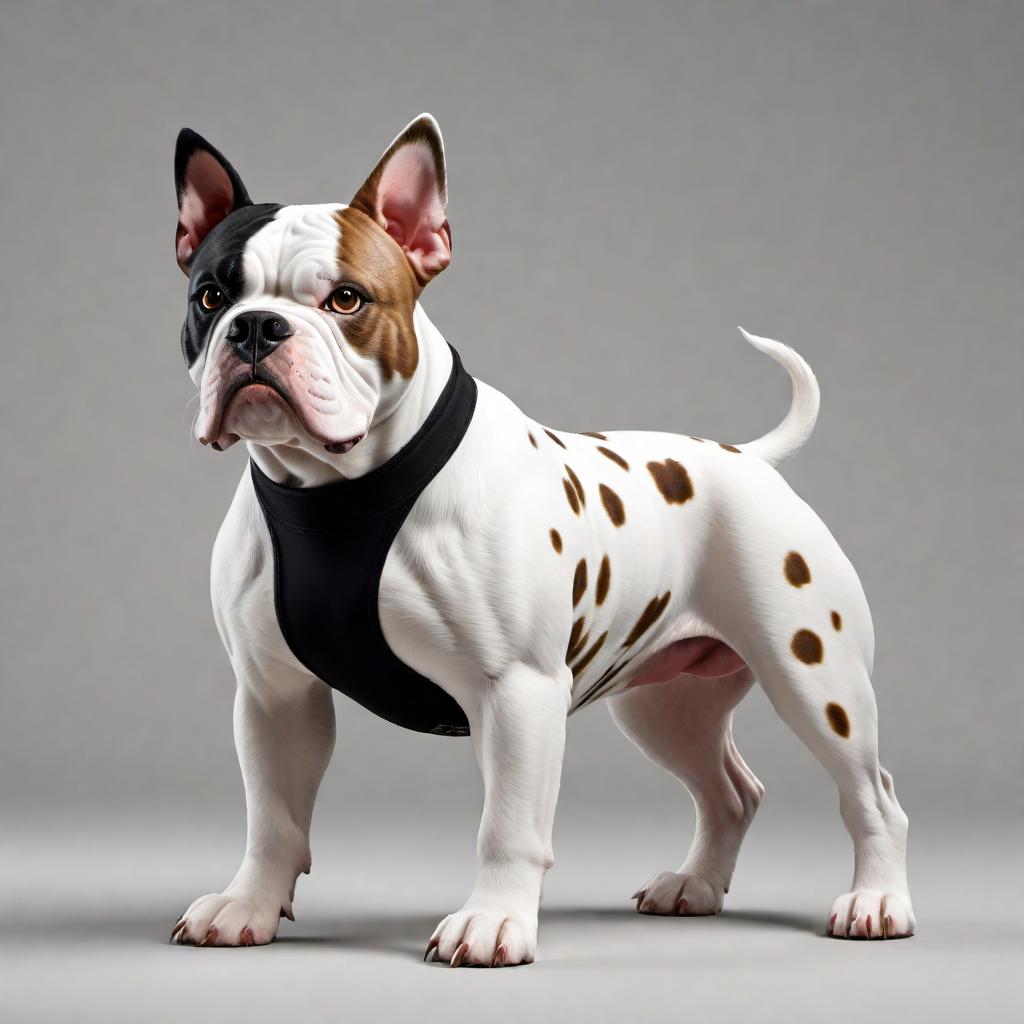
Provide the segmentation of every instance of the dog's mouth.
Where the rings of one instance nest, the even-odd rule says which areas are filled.
[[[236,377],[223,389],[216,401],[216,411],[201,431],[197,429],[198,441],[222,452],[241,439],[287,443],[296,441],[294,426],[299,427],[332,454],[343,454],[351,450],[365,435],[361,433],[341,438],[326,428],[322,419],[304,408],[275,377],[259,365]]]

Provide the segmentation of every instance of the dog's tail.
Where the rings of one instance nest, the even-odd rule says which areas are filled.
[[[808,440],[815,425],[820,407],[820,391],[815,377],[809,365],[792,348],[773,340],[752,335],[740,327],[740,332],[748,343],[783,366],[789,374],[792,385],[792,399],[790,409],[779,425],[763,436],[740,447],[743,452],[753,454],[776,468],[794,455]]]

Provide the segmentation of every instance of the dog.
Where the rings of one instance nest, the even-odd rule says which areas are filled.
[[[732,711],[757,679],[781,717],[832,775],[855,853],[852,889],[835,900],[826,921],[831,937],[875,939],[910,936],[916,929],[905,868],[908,820],[878,759],[871,617],[857,574],[825,526],[776,471],[809,438],[819,411],[819,386],[804,359],[776,341],[743,333],[748,343],[788,371],[794,396],[783,422],[758,440],[738,445],[671,433],[608,431],[577,433],[545,427],[467,371],[418,303],[421,291],[451,260],[444,149],[438,125],[425,113],[399,133],[348,205],[254,205],[233,166],[206,140],[185,128],[176,146],[177,262],[189,279],[181,348],[200,396],[195,438],[221,452],[243,439],[250,458],[213,548],[211,576],[215,620],[238,682],[233,724],[247,801],[247,847],[228,888],[195,900],[173,927],[171,942],[215,947],[268,944],[292,909],[296,878],[310,870],[309,830],[315,797],[334,745],[334,688],[396,724],[424,732],[470,736],[485,787],[475,883],[463,907],[443,918],[429,939],[424,959],[459,965],[505,966],[535,960],[542,879],[553,863],[552,830],[568,715],[603,699],[627,738],[689,788],[698,811],[695,839],[679,869],[657,872],[633,894],[639,913],[706,916],[721,911],[740,846],[765,791],[732,740]]]

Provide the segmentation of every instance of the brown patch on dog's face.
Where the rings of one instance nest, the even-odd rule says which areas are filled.
[[[794,655],[802,662],[809,665],[819,664],[823,661],[824,653],[823,643],[818,635],[809,629],[801,629],[796,632],[791,641],[791,649]]]
[[[805,560],[797,551],[789,551],[786,556],[784,562],[784,570],[786,578],[791,585],[798,588],[811,582],[811,573]]]
[[[567,500],[572,510],[576,515],[580,515],[580,509],[579,498],[575,488],[568,478],[563,477],[562,481]]]
[[[571,467],[566,464],[565,469],[579,500],[580,507],[584,508],[586,504],[585,492],[579,479]]]
[[[586,590],[588,577],[586,560],[581,558],[577,565],[574,575],[572,594],[573,607],[576,607]]]
[[[842,628],[842,621],[841,614],[834,610],[831,613],[831,621],[834,628],[838,633]]]
[[[623,649],[629,647],[636,643],[640,638],[658,619],[666,608],[672,593],[668,591],[663,595],[652,599],[645,608],[622,645]]]
[[[552,546],[556,553],[561,554],[563,547],[563,542],[560,534],[556,529],[552,528],[550,531],[550,538]]]
[[[535,437],[532,432],[528,431],[528,437],[531,444],[535,449],[539,447]]]
[[[563,441],[552,432],[545,428],[545,434],[555,443],[562,448],[566,450],[566,446]]]
[[[598,637],[587,651],[582,655],[577,663],[572,666],[572,672],[574,679],[583,673],[601,649],[607,637],[607,630]]]
[[[667,459],[662,462],[648,462],[647,467],[665,501],[670,504],[682,504],[693,497],[694,492],[690,478],[685,468],[678,461],[671,459]]]
[[[600,440],[608,440],[604,434],[597,432],[583,432],[581,436],[586,436]]]
[[[418,346],[413,325],[414,307],[421,289],[400,246],[390,235],[365,213],[350,206],[334,213],[340,232],[338,251],[339,280],[355,286],[371,299],[356,314],[337,317],[344,337],[361,355],[377,360],[385,380],[390,380],[395,373],[404,378],[412,377],[418,363]]]
[[[850,734],[850,725],[849,718],[844,708],[840,705],[836,703],[829,703],[826,707],[826,716],[831,727],[836,734],[843,738],[848,738]]]
[[[624,524],[626,517],[623,502],[614,490],[602,483],[599,488],[602,503],[609,518],[615,527],[620,527]]]
[[[607,554],[602,559],[596,583],[595,596],[596,604],[599,606],[603,604],[607,596],[610,586],[611,577],[610,560]]]
[[[627,461],[615,452],[603,446],[598,446],[597,451],[618,465],[623,469],[628,472],[630,467]]]
[[[733,453],[742,454],[741,450],[737,447],[731,444],[725,443],[719,443],[719,447],[726,451]]]

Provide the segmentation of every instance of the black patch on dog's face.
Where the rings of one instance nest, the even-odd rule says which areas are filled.
[[[259,204],[245,206],[231,213],[208,234],[192,258],[189,267],[188,308],[181,336],[182,351],[189,368],[193,365],[204,348],[214,327],[233,303],[237,302],[244,289],[242,256],[250,238],[273,219],[281,208],[281,204]],[[214,311],[205,311],[199,300],[205,288],[216,287],[224,294],[224,302]]]

